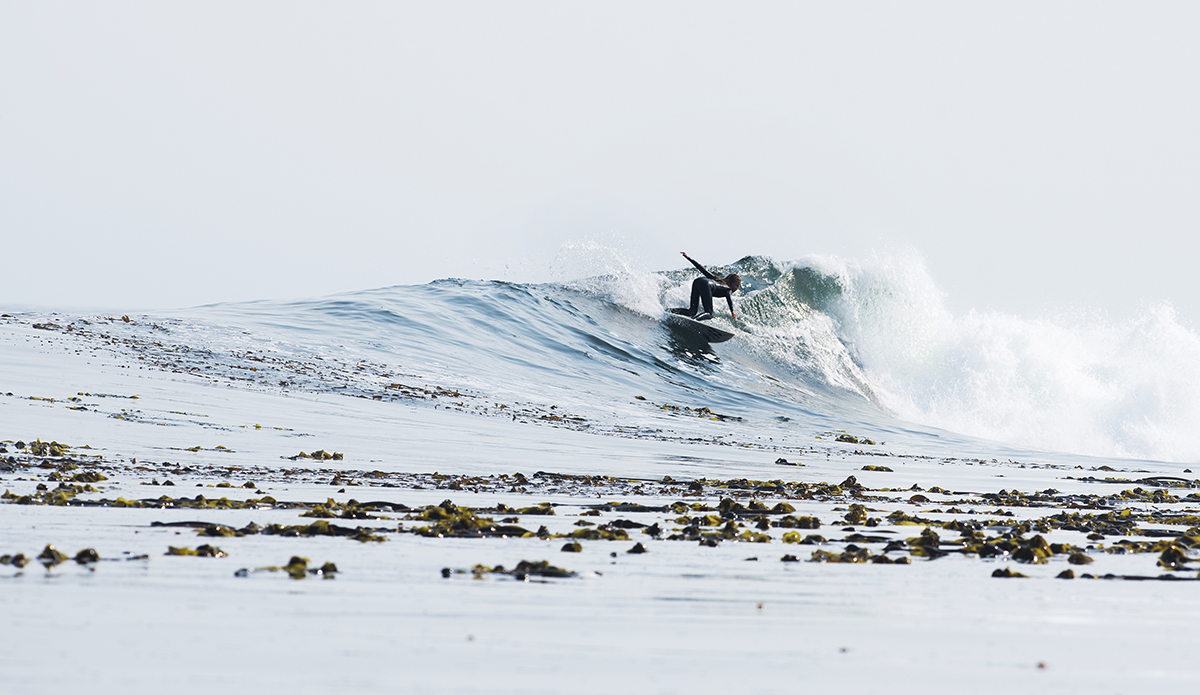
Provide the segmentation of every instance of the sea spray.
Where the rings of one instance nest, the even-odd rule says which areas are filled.
[[[552,275],[560,283],[647,316],[656,317],[664,310],[658,298],[664,280],[661,275],[641,266],[636,257],[628,252],[621,246],[588,239],[563,244],[552,264]]]

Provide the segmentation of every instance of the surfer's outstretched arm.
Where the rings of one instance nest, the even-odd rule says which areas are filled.
[[[725,297],[727,301],[732,317],[735,321],[737,319],[736,310],[735,312],[731,293]]]
[[[685,252],[681,252],[681,255],[686,259],[709,279],[716,280],[720,282],[723,282],[722,278],[713,274],[707,270],[700,264],[689,256]]]

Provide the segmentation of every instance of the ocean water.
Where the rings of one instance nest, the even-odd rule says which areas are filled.
[[[11,493],[0,505],[0,554],[95,548],[103,562],[0,567],[0,609],[9,619],[0,641],[0,670],[14,692],[163,687],[185,692],[250,688],[265,692],[712,692],[746,688],[764,692],[1132,692],[1194,683],[1187,627],[1200,613],[1194,553],[1174,569],[1136,542],[1187,536],[1200,511],[1195,475],[1200,344],[1164,305],[1119,322],[1094,314],[1030,318],[996,314],[953,315],[920,261],[909,257],[779,261],[749,256],[713,271],[743,275],[736,322],[719,306],[716,321],[738,335],[712,346],[661,321],[666,308],[685,304],[693,271],[639,272],[625,264],[578,279],[532,284],[451,279],[306,299],[233,303],[130,316],[7,311],[0,320],[0,484]],[[420,509],[446,500],[550,534],[539,537],[439,537],[414,534],[412,514],[377,514],[360,521],[385,537],[380,543],[338,537],[196,536],[210,525],[309,524],[300,511],[355,499]],[[665,538],[695,519],[726,500],[788,504],[821,521],[819,546],[793,544],[762,515],[728,516],[749,534],[708,545]],[[1069,565],[1065,551],[1038,562],[957,553],[949,522],[966,521],[993,540],[1037,534],[1087,557]],[[474,565],[512,565],[543,559],[577,573],[572,578],[525,581],[469,571]],[[1040,524],[1051,514],[1109,514],[1138,519],[1119,533]],[[338,564],[336,580],[294,580],[259,568],[284,565],[292,555]],[[560,536],[618,520],[631,523],[629,540],[583,539],[581,553],[562,553]],[[63,505],[37,503],[81,468],[107,476]],[[819,562],[820,552],[850,552],[857,543],[910,565]],[[169,547],[217,543],[227,558],[168,556]],[[921,554],[921,525],[940,534],[949,554]],[[62,457],[31,454],[34,439],[71,446]],[[196,494],[240,504],[207,507],[181,503]],[[1055,578],[1069,567],[1114,581]],[[816,495],[795,494],[796,484],[836,486]],[[997,580],[992,572],[1011,566],[1029,577]],[[552,517],[516,509],[552,504]],[[624,501],[648,507],[628,514],[612,506]],[[317,450],[339,453],[336,460],[300,456]],[[667,530],[661,537],[640,533],[652,522]],[[650,552],[628,554],[634,540]]]
[[[506,399],[558,405],[600,423],[635,422],[646,413],[629,399],[637,394],[656,402],[701,405],[722,409],[773,435],[852,425],[870,436],[902,441],[917,450],[948,436],[1022,450],[1185,463],[1200,460],[1200,440],[1186,435],[1200,427],[1200,335],[1179,322],[1168,305],[1147,306],[1138,317],[1111,322],[1097,313],[1034,318],[976,313],[954,317],[918,257],[856,259],[816,258],[784,263],[752,256],[713,270],[740,273],[746,283],[736,300],[740,319],[732,321],[719,299],[717,324],[738,331],[738,339],[712,347],[660,322],[666,307],[686,305],[693,271],[601,275],[563,283],[525,284],[447,279],[420,286],[398,286],[305,300],[214,305],[171,316],[191,318],[201,333],[211,325],[245,329],[246,337],[229,334],[210,346],[219,352],[268,338],[276,350],[355,355],[400,367],[428,379]]]

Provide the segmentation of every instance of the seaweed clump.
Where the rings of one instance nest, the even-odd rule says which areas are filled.
[[[214,546],[208,544],[204,544],[194,549],[183,547],[168,546],[168,550],[164,555],[183,556],[212,557],[216,558],[227,557],[228,553]]]
[[[43,485],[39,485],[39,490],[33,494],[25,495],[16,495],[7,490],[2,494],[0,494],[0,498],[19,505],[38,505],[67,506],[71,504],[76,496],[83,493],[97,492],[96,488],[89,484],[81,485],[62,482],[55,488],[49,490]]]
[[[300,580],[312,576],[319,576],[324,579],[334,579],[339,570],[333,562],[326,562],[321,567],[308,568],[309,559],[293,555],[285,566],[269,566],[252,569],[246,568],[239,569],[233,575],[237,577],[247,577],[252,574],[266,572],[270,573],[277,572],[285,572],[292,580]]]
[[[323,450],[315,450],[311,452],[300,451],[296,456],[286,457],[290,460],[308,459],[324,461],[325,460],[344,460],[344,454],[339,452],[327,452]]]
[[[821,524],[820,519],[814,516],[798,516],[788,515],[770,523],[774,527],[787,528],[814,529],[820,528]]]
[[[342,537],[347,537],[360,542],[385,542],[386,538],[373,532],[372,530],[361,527],[352,528],[335,525],[324,519],[320,519],[308,525],[289,525],[271,524],[261,530],[262,535],[275,535],[293,537],[331,536]]]
[[[329,497],[325,503],[316,504],[300,515],[304,517],[329,519],[334,518],[362,520],[374,518],[370,513],[382,511],[386,509],[391,510],[398,508],[402,511],[406,511],[408,507],[386,503],[374,502],[360,503],[356,500],[352,499],[344,503],[340,503]]]
[[[44,549],[36,558],[48,569],[68,560],[68,556],[60,552],[52,544],[47,544]]]
[[[626,541],[631,539],[627,531],[611,523],[601,525],[596,527],[580,528],[565,535],[565,537],[576,539],[597,540],[617,540]]]
[[[535,562],[521,560],[514,568],[508,569],[501,565],[491,567],[481,564],[477,564],[468,571],[476,579],[481,579],[487,575],[504,575],[509,576],[519,581],[537,581],[546,578],[568,578],[577,576],[576,572],[553,566],[546,560]],[[455,574],[467,574],[467,570],[453,570],[445,568],[440,572],[444,578],[448,578]]]
[[[29,560],[23,553],[18,553],[14,555],[7,554],[0,556],[0,565],[11,565],[20,569],[24,567],[28,564]]]
[[[859,564],[863,563],[884,564],[910,564],[909,557],[901,556],[894,559],[890,558],[884,553],[874,554],[868,549],[852,544],[848,544],[843,552],[839,553],[831,552],[820,549],[813,551],[810,562]]]
[[[523,527],[496,523],[492,518],[479,516],[473,510],[455,505],[449,500],[445,500],[440,505],[428,507],[411,515],[407,518],[432,522],[432,526],[419,526],[412,529],[413,533],[428,537],[514,537],[523,538],[535,535]]]

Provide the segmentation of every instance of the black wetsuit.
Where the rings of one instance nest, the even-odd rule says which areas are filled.
[[[689,258],[687,259],[706,276],[702,278],[696,278],[692,285],[690,306],[685,315],[701,319],[711,318],[713,313],[713,297],[721,297],[726,298],[731,314],[735,314],[732,299],[732,289],[724,283],[724,279],[708,271],[696,261]],[[697,314],[698,308],[702,302],[705,314]],[[673,312],[683,314],[683,310]]]

